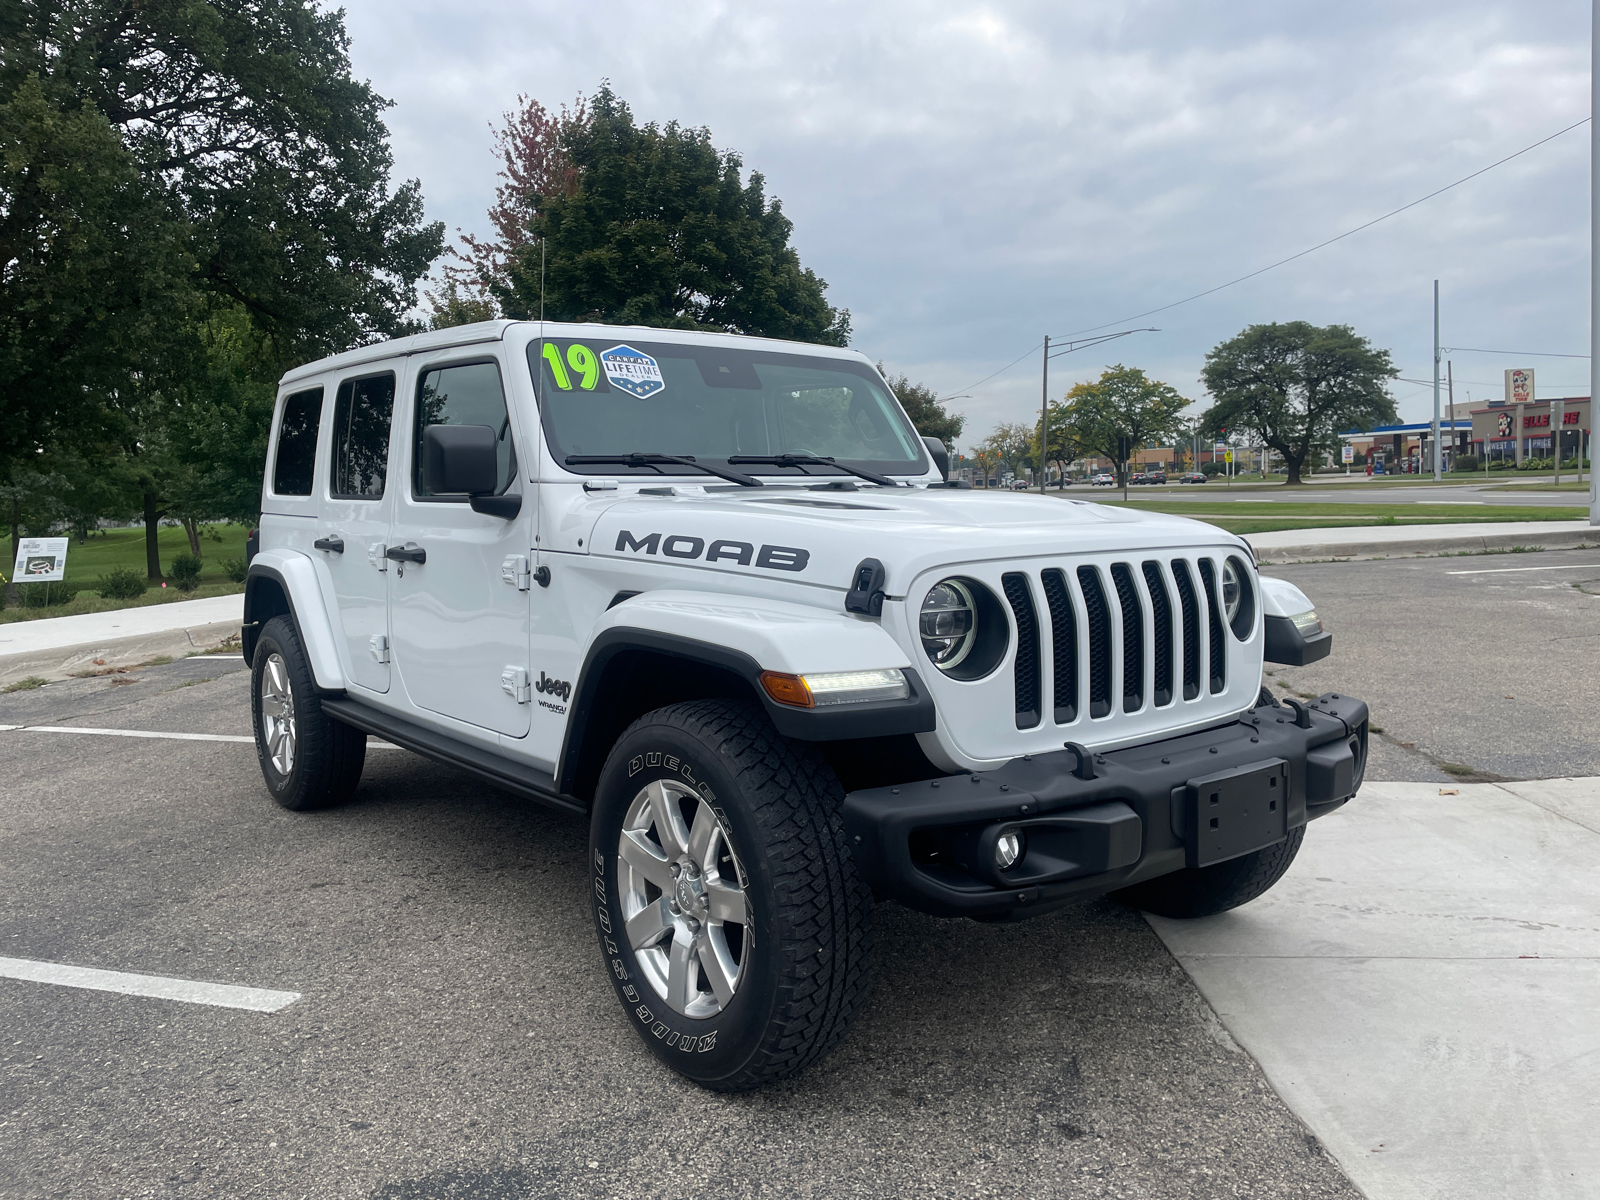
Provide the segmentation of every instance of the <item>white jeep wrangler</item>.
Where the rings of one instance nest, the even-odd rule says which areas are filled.
[[[357,787],[369,733],[474,774],[489,784],[589,819],[593,909],[604,967],[643,1041],[676,1071],[712,1089],[754,1088],[812,1063],[840,1042],[867,997],[874,900],[892,899],[930,914],[1011,921],[1107,892],[1171,917],[1209,915],[1260,896],[1290,865],[1307,825],[1356,793],[1366,760],[1367,707],[1341,695],[1279,707],[1261,687],[1262,662],[1320,659],[1331,645],[1307,599],[1289,584],[1258,578],[1248,544],[1201,522],[1070,500],[972,489],[947,482],[944,447],[918,435],[879,374],[860,353],[753,338],[591,325],[493,322],[434,332],[346,352],[289,372],[281,383],[247,585],[244,636],[260,765],[277,802],[297,811],[338,803]]]

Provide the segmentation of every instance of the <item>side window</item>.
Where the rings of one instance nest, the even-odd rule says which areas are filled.
[[[384,494],[396,376],[392,373],[341,382],[337,393],[333,427],[331,493],[338,498],[378,500]]]
[[[275,494],[286,496],[311,496],[318,430],[324,390],[320,387],[291,394],[284,401],[280,423],[272,489]]]
[[[498,476],[496,494],[504,493],[516,474],[516,461],[505,400],[497,364],[490,362],[473,363],[430,368],[424,371],[419,382],[412,452],[413,474],[413,495],[419,498],[431,496],[423,481],[422,452],[425,429],[430,425],[482,425],[494,430],[498,440]]]

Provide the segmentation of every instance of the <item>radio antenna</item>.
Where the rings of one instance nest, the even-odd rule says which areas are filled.
[[[539,318],[542,325],[544,319],[545,297],[545,239],[542,235],[540,239],[541,249],[540,305]]]

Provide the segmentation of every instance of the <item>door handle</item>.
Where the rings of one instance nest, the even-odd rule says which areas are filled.
[[[408,547],[392,546],[385,549],[385,557],[396,562],[410,562],[420,565],[426,563],[426,552],[424,548],[418,547]]]
[[[313,542],[314,549],[335,553],[342,554],[345,548],[344,543],[338,535],[330,537],[319,538]]]

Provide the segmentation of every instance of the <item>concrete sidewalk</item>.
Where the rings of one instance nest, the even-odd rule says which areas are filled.
[[[243,614],[243,594],[238,594],[93,613],[0,624],[0,687],[31,675],[54,680],[68,677],[75,672],[98,669],[97,658],[107,666],[132,665],[160,656],[181,657],[195,650],[211,648],[238,634]]]
[[[1560,779],[1495,785],[1369,783],[1348,807],[1311,826],[1294,867],[1268,895],[1236,911],[1190,923],[1149,918],[1236,1040],[1258,1061],[1279,1093],[1372,1200],[1453,1200],[1464,1195],[1549,1200],[1595,1196],[1600,1167],[1600,779]]]
[[[1466,523],[1458,524],[1371,526],[1286,530],[1244,535],[1255,551],[1259,562],[1284,562],[1346,558],[1382,558],[1457,553],[1479,553],[1523,547],[1558,549],[1600,544],[1600,527],[1583,520],[1567,521]]]

